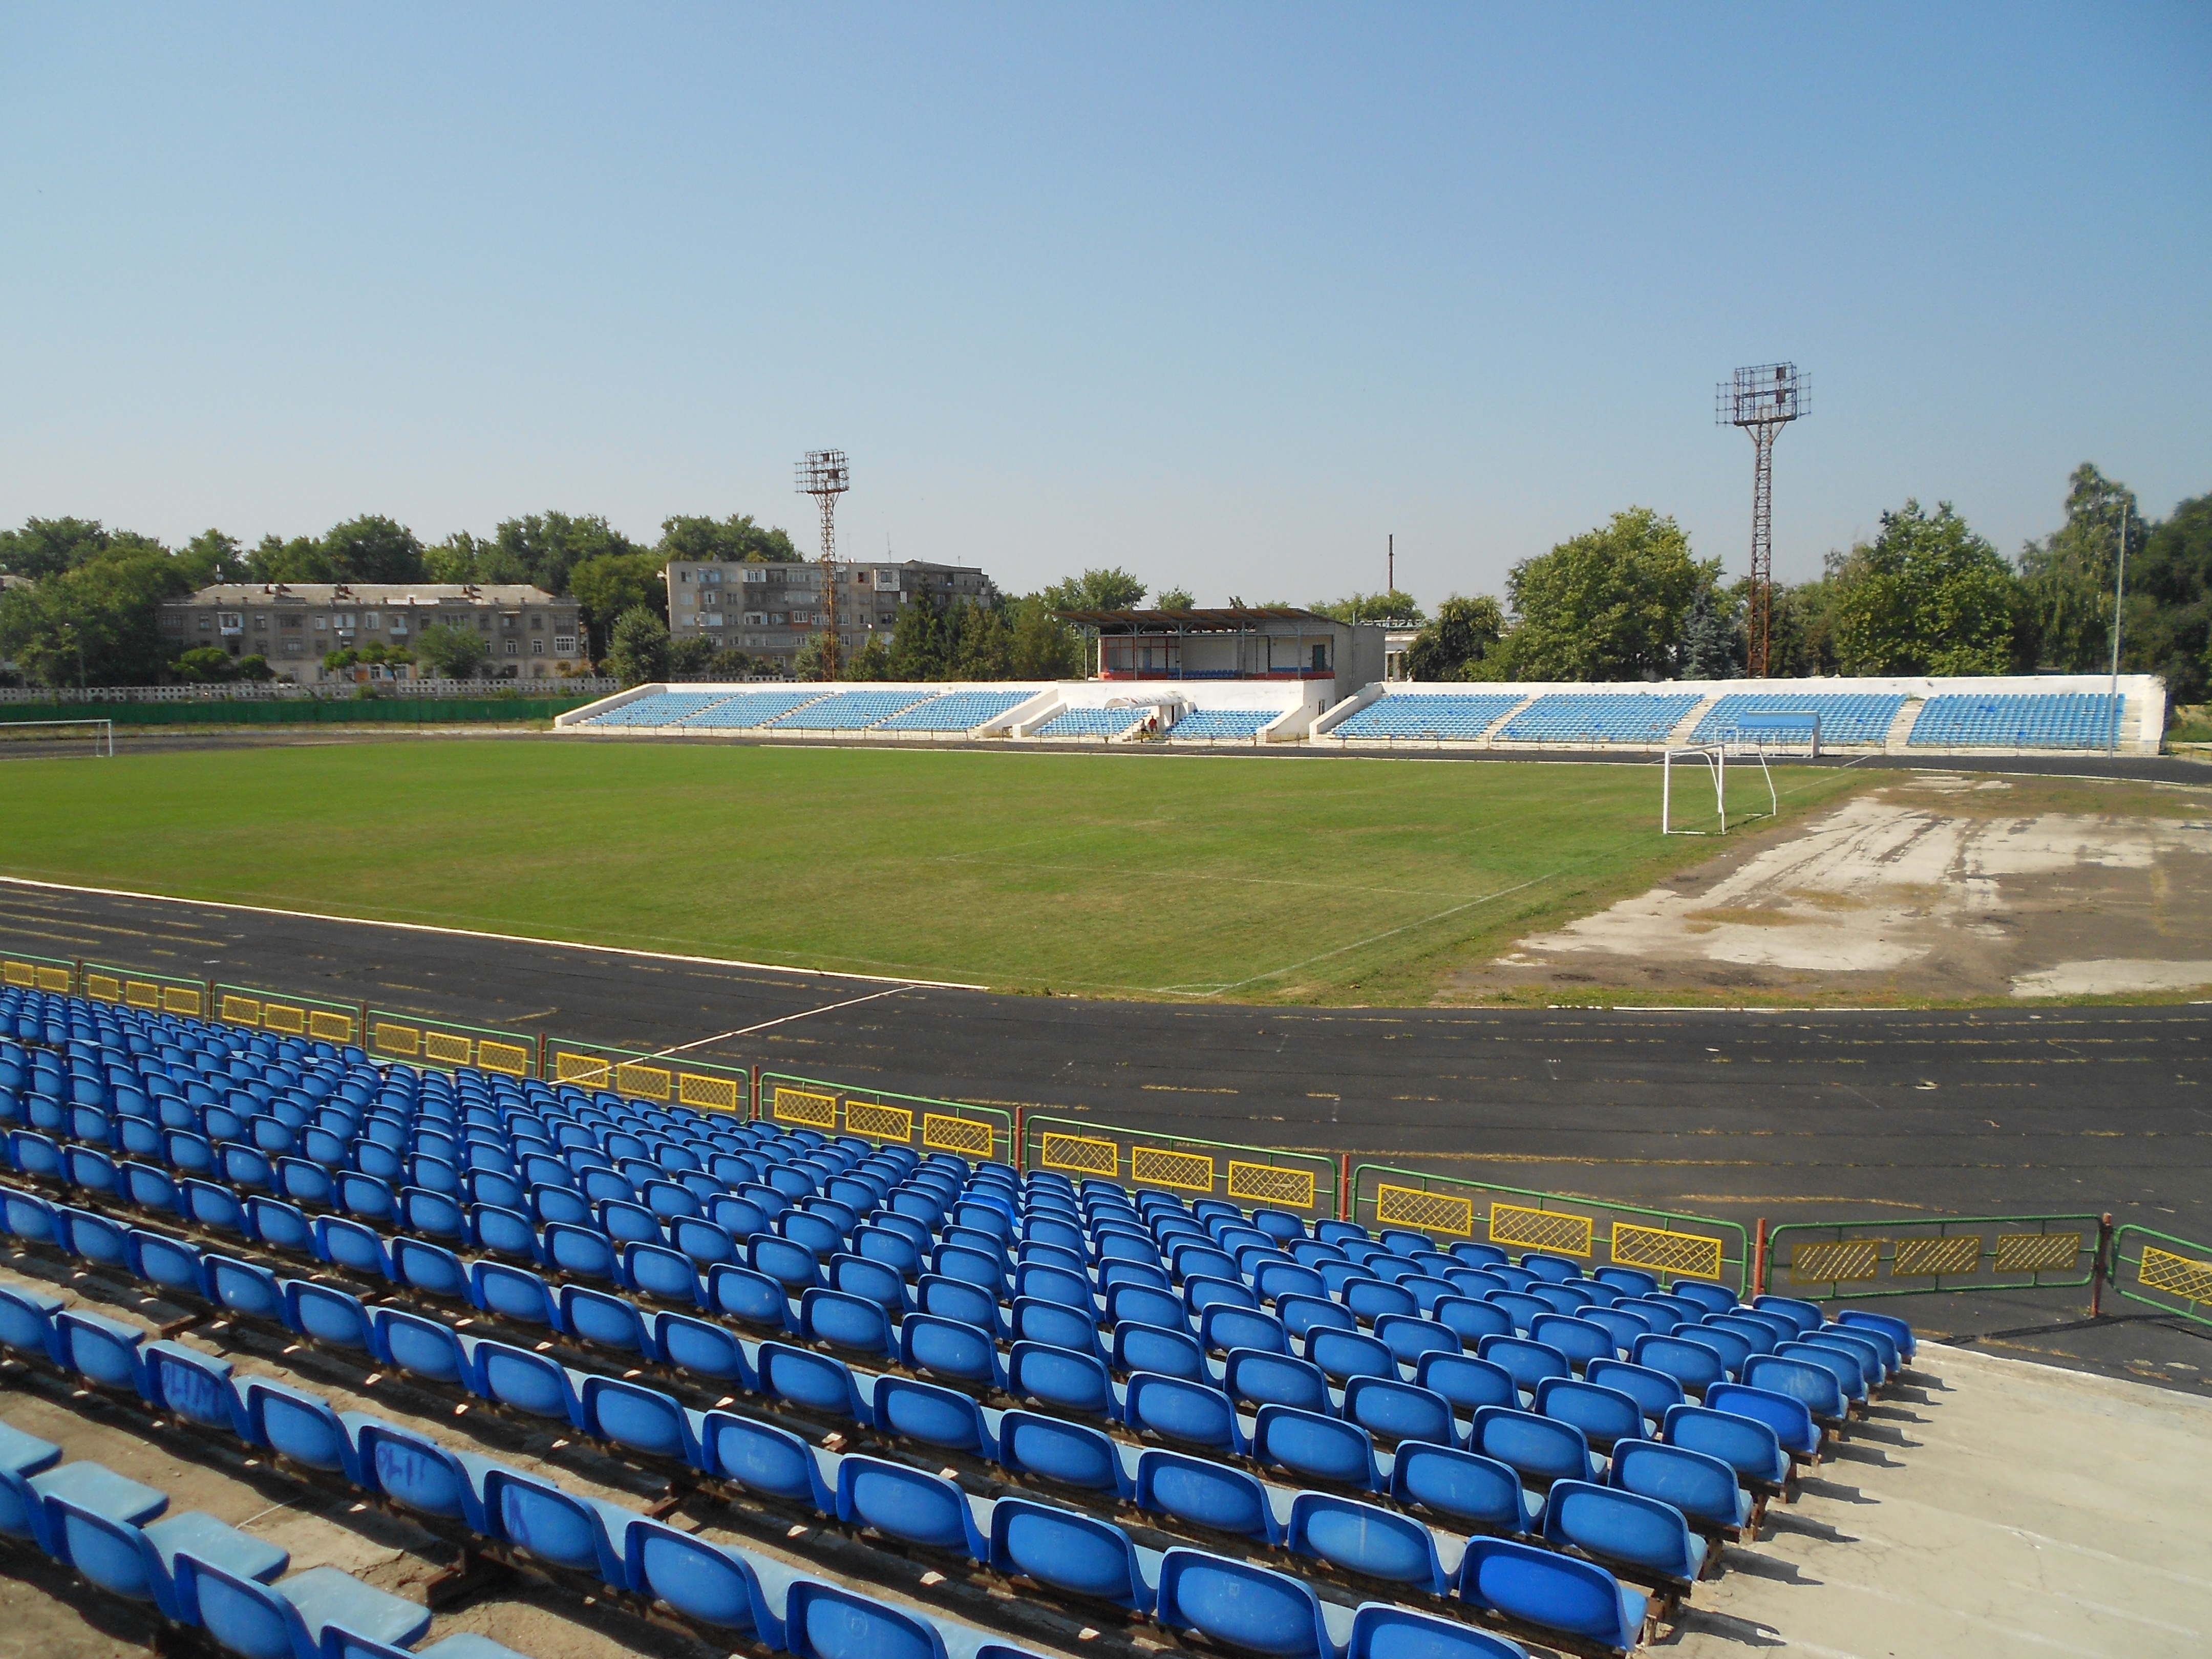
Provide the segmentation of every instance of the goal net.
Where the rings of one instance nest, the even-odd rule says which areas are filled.
[[[1778,799],[1764,750],[1755,748],[1738,756],[1732,769],[1729,744],[1717,743],[1665,750],[1662,755],[1662,835],[1725,836],[1731,825],[1774,815],[1778,810]]]
[[[106,719],[72,719],[69,720],[0,721],[0,743],[20,744],[29,753],[42,755],[60,754],[112,757],[113,754],[112,720]]]

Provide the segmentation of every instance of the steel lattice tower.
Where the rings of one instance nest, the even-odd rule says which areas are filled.
[[[1729,380],[1717,386],[1717,422],[1745,429],[1754,443],[1755,460],[1751,567],[1752,587],[1747,622],[1749,678],[1758,679],[1768,677],[1771,617],[1771,458],[1773,443],[1784,426],[1809,411],[1809,377],[1801,375],[1793,364],[1781,363],[1736,368]]]
[[[796,468],[797,489],[816,498],[820,511],[821,523],[819,561],[826,617],[825,678],[836,679],[839,666],[838,598],[836,574],[834,517],[837,497],[849,489],[849,473],[846,455],[841,449],[809,452]]]

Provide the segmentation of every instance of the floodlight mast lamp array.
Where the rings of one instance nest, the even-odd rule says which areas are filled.
[[[821,514],[820,566],[822,591],[824,596],[826,623],[823,668],[825,679],[836,679],[839,671],[838,599],[836,575],[834,516],[837,497],[849,489],[849,471],[845,453],[841,450],[809,451],[795,469],[798,491],[815,497]]]
[[[1771,619],[1771,454],[1774,441],[1785,425],[1809,412],[1809,376],[1802,375],[1793,364],[1779,363],[1739,368],[1717,388],[1717,422],[1745,429],[1754,443],[1755,459],[1748,652],[1748,678],[1758,679],[1768,677]]]

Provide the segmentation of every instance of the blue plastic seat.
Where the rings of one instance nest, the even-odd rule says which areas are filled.
[[[840,1359],[778,1342],[761,1343],[757,1359],[762,1392],[824,1415],[848,1422],[868,1423],[870,1416],[848,1365]]]
[[[1261,1465],[1283,1468],[1306,1480],[1371,1492],[1381,1489],[1381,1482],[1372,1442],[1366,1431],[1356,1425],[1316,1413],[1273,1405],[1262,1407],[1256,1415],[1251,1436],[1251,1455]]]
[[[574,1376],[554,1359],[531,1350],[487,1340],[476,1343],[470,1356],[474,1370],[473,1391],[500,1406],[582,1428]]]
[[[991,1334],[968,1323],[918,1312],[907,1316],[899,1326],[899,1358],[904,1365],[934,1376],[980,1387],[1003,1388],[1006,1378]]]
[[[613,1282],[618,1278],[619,1262],[614,1242],[596,1228],[557,1221],[546,1224],[542,1237],[542,1249],[548,1267],[559,1273],[604,1282]]]
[[[696,1309],[705,1306],[699,1273],[690,1257],[667,1246],[636,1241],[624,1246],[622,1255],[620,1282],[642,1297]]]
[[[1168,1329],[1188,1331],[1191,1326],[1190,1316],[1181,1298],[1166,1291],[1146,1285],[1124,1282],[1114,1285],[1106,1291],[1106,1318],[1109,1326],[1129,1321]]]
[[[1522,1395],[1511,1372],[1498,1364],[1471,1354],[1424,1353],[1416,1368],[1415,1384],[1433,1391],[1449,1402],[1456,1413],[1468,1414],[1485,1406],[1519,1407]]]
[[[1685,1403],[1687,1397],[1679,1380],[1668,1373],[1621,1360],[1594,1360],[1584,1374],[1588,1382],[1622,1393],[1636,1401],[1647,1421],[1656,1423],[1671,1407]]]
[[[144,1282],[182,1292],[197,1299],[208,1295],[204,1265],[199,1250],[186,1242],[143,1230],[131,1228],[126,1237],[125,1266],[132,1276]]]
[[[879,1304],[865,1297],[824,1288],[812,1288],[804,1293],[800,1304],[799,1333],[808,1340],[826,1344],[844,1352],[877,1358],[890,1358],[897,1352],[889,1316]]]
[[[295,1334],[315,1342],[367,1352],[374,1351],[368,1315],[360,1299],[349,1293],[301,1279],[282,1280],[283,1323]]]
[[[1346,1650],[1346,1659],[1528,1659],[1526,1651],[1517,1642],[1453,1620],[1382,1601],[1361,1604],[1353,1615]]]
[[[1408,1516],[1365,1503],[1314,1492],[1300,1492],[1293,1500],[1285,1540],[1291,1552],[1324,1561],[1346,1572],[1407,1586],[1422,1595],[1443,1595],[1448,1587],[1433,1536],[1425,1525]]]
[[[261,1266],[212,1252],[203,1256],[210,1297],[242,1316],[263,1322],[283,1322],[285,1304],[283,1291],[274,1273]]]
[[[1640,1403],[1632,1396],[1617,1389],[1579,1379],[1549,1378],[1539,1384],[1534,1405],[1538,1414],[1580,1427],[1591,1448],[1609,1452],[1617,1442],[1643,1438],[1646,1429],[1645,1414]]]
[[[1649,1605],[1646,1596],[1625,1588],[1602,1566],[1548,1549],[1507,1539],[1480,1537],[1471,1539],[1455,1578],[1456,1593],[1466,1604],[1584,1648],[1625,1656],[1641,1643]]]
[[[1111,1368],[1118,1372],[1147,1371],[1210,1384],[1213,1379],[1198,1341],[1181,1328],[1168,1328],[1124,1319],[1113,1328],[1110,1352]]]
[[[907,1378],[886,1376],[875,1379],[872,1419],[879,1430],[945,1449],[967,1452],[995,1462],[997,1442],[976,1401],[951,1389]]]
[[[1500,1460],[1519,1471],[1526,1482],[1540,1490],[1559,1480],[1596,1480],[1597,1474],[1586,1437],[1580,1427],[1527,1412],[1502,1407],[1485,1407],[1475,1413],[1467,1449]]]
[[[701,1442],[703,1427],[703,1415],[684,1407],[671,1395],[635,1382],[594,1375],[584,1376],[578,1396],[580,1425],[585,1434],[636,1453],[675,1462],[705,1472]]]
[[[1221,1453],[1236,1454],[1244,1450],[1244,1437],[1231,1398],[1224,1391],[1204,1383],[1155,1373],[1136,1372],[1129,1378],[1123,1408],[1123,1418],[1132,1429],[1179,1444],[1208,1448]]]
[[[720,1631],[761,1638],[781,1635],[781,1611],[770,1611],[757,1574],[744,1554],[653,1520],[637,1520],[628,1525],[625,1574],[633,1590],[663,1602],[684,1617]]]
[[[1549,1345],[1518,1337],[1493,1336],[1482,1338],[1478,1345],[1478,1356],[1502,1367],[1511,1376],[1517,1388],[1530,1396],[1546,1378],[1571,1376],[1572,1369],[1565,1355]]]
[[[1670,1294],[1698,1304],[1704,1311],[1710,1314],[1724,1314],[1739,1305],[1735,1296],[1717,1285],[1693,1280],[1677,1279],[1671,1288]]]
[[[1115,1395],[1104,1362],[1094,1355],[1018,1340],[1011,1348],[1006,1358],[1007,1391],[1017,1399],[1037,1401],[1055,1408],[1102,1417],[1115,1415]]]
[[[638,1513],[603,1500],[576,1497],[536,1476],[495,1466],[483,1474],[483,1506],[490,1534],[510,1547],[556,1566],[592,1575],[613,1589],[627,1590],[627,1532]]]
[[[1218,1352],[1237,1347],[1287,1356],[1291,1352],[1289,1335],[1282,1322],[1272,1315],[1228,1303],[1216,1303],[1206,1306],[1200,1316],[1199,1340],[1207,1351]]]
[[[1305,1355],[1334,1382],[1345,1383],[1352,1376],[1364,1375],[1395,1379],[1401,1375],[1396,1358],[1381,1340],[1360,1332],[1341,1330],[1329,1327],[1316,1327],[1309,1331]]]
[[[1231,1649],[1285,1659],[1334,1659],[1339,1648],[1328,1632],[1319,1600],[1310,1584],[1274,1571],[1191,1548],[1168,1550],[1160,1563],[1156,1617],[1160,1626],[1171,1630],[1194,1630]]]
[[[50,1533],[56,1557],[99,1588],[128,1598],[154,1603],[165,1620],[175,1625],[187,1622],[188,1614],[179,1596],[175,1579],[180,1554],[216,1565],[244,1579],[265,1583],[279,1575],[290,1562],[288,1550],[239,1531],[202,1512],[182,1513],[141,1528],[59,1496],[47,1500]]]
[[[1477,1346],[1484,1337],[1494,1335],[1510,1336],[1516,1330],[1510,1315],[1493,1303],[1463,1294],[1438,1298],[1433,1308],[1431,1317],[1459,1337],[1463,1346]]]
[[[241,1577],[185,1554],[179,1559],[178,1598],[216,1644],[246,1659],[322,1659],[326,1633],[334,1629],[391,1647],[408,1647],[428,1627],[431,1616],[427,1607],[366,1585],[335,1567],[318,1567],[264,1585],[249,1577]]]
[[[397,1308],[378,1307],[371,1315],[374,1353],[380,1360],[416,1376],[445,1384],[474,1388],[476,1374],[472,1345],[441,1322]]]
[[[1682,1336],[1655,1334],[1638,1339],[1631,1352],[1631,1362],[1638,1366],[1662,1372],[1674,1378],[1689,1395],[1700,1396],[1713,1385],[1729,1380],[1723,1358],[1716,1346]]]
[[[361,1484],[356,1443],[342,1419],[325,1399],[269,1377],[247,1377],[238,1389],[246,1439],[304,1467],[340,1475],[353,1484]]]
[[[143,1351],[144,1396],[150,1405],[185,1420],[245,1438],[242,1410],[232,1382],[232,1362],[166,1340],[146,1344]]]
[[[1325,1328],[1356,1333],[1358,1322],[1346,1308],[1324,1296],[1286,1293],[1277,1301],[1274,1309],[1289,1334],[1301,1344],[1306,1341],[1316,1328]]]
[[[786,1597],[783,1647],[798,1659],[946,1659],[945,1644],[937,1628],[859,1592],[803,1576],[793,1582]],[[977,1650],[975,1659],[1000,1659],[988,1645]]]
[[[1916,1354],[1916,1338],[1911,1326],[1905,1321],[1891,1316],[1859,1309],[1844,1309],[1837,1315],[1837,1322],[1847,1326],[1881,1331],[1887,1334],[1898,1351],[1902,1364],[1909,1365]]]
[[[1015,1341],[1028,1341],[1104,1357],[1091,1315],[1062,1304],[1027,1297],[1017,1297],[1010,1310],[1011,1334]]]
[[[1832,1414],[1837,1420],[1847,1415],[1851,1405],[1863,1401],[1866,1393],[1862,1364],[1856,1356],[1809,1341],[1783,1344],[1776,1355],[1753,1357],[1742,1380],[1754,1386],[1774,1386],[1766,1380],[1775,1375],[1773,1369],[1776,1360],[1787,1360],[1826,1373],[1833,1378],[1844,1402],[1842,1410]],[[1796,1386],[1784,1391],[1797,1392]],[[1816,1419],[1824,1413],[1815,1411]]]
[[[1706,1541],[1692,1531],[1682,1512],[1673,1504],[1633,1492],[1577,1480],[1559,1481],[1550,1489],[1540,1524],[1543,1537],[1553,1545],[1575,1551],[1620,1574],[1681,1594],[1701,1576],[1708,1551]]]
[[[992,1516],[988,1563],[999,1572],[1024,1576],[1066,1594],[1140,1613],[1152,1613],[1157,1593],[1128,1535],[1110,1522],[1024,1498],[1008,1498],[998,1500]]]
[[[1433,1389],[1391,1379],[1361,1376],[1349,1380],[1343,1391],[1341,1416],[1367,1431],[1380,1443],[1412,1440],[1450,1444],[1458,1438],[1451,1402]]]
[[[1523,1486],[1519,1471],[1498,1459],[1442,1443],[1406,1443],[1397,1448],[1389,1490],[1393,1500],[1403,1507],[1425,1509],[1452,1531],[1521,1537],[1535,1527],[1538,1510]]]
[[[1386,1314],[1376,1319],[1374,1335],[1385,1345],[1396,1360],[1407,1364],[1415,1364],[1425,1352],[1437,1352],[1455,1354],[1464,1352],[1461,1335],[1433,1320],[1416,1316]]]
[[[1345,1306],[1362,1322],[1371,1322],[1386,1315],[1414,1316],[1419,1312],[1419,1302],[1413,1294],[1401,1285],[1376,1279],[1354,1280],[1346,1285],[1342,1299]]]
[[[524,1212],[483,1203],[472,1203],[466,1210],[466,1231],[479,1249],[491,1254],[533,1263],[542,1259],[542,1248],[531,1218]]]
[[[966,1495],[949,1480],[908,1466],[864,1455],[846,1455],[838,1465],[837,1516],[842,1524],[871,1527],[883,1534],[912,1544],[963,1554],[981,1565],[989,1561],[990,1542],[981,1532]]]
[[[1046,1480],[1083,1490],[1126,1496],[1131,1485],[1113,1439],[1098,1429],[1019,1409],[1004,1413],[998,1425],[999,1462],[1009,1473],[1031,1473]]]
[[[1806,1334],[1798,1346],[1826,1349],[1850,1358],[1859,1365],[1858,1392],[1853,1399],[1863,1400],[1878,1389],[1887,1378],[1886,1340],[1837,1326],[1828,1326]],[[100,1248],[120,1249],[119,1237],[103,1241]]]
[[[455,1453],[419,1431],[374,1419],[362,1419],[356,1426],[356,1455],[366,1484],[395,1504],[422,1515],[458,1522],[480,1534],[487,1530],[479,1490],[483,1473],[490,1467],[489,1461],[469,1454]]]
[[[1140,1510],[1165,1515],[1188,1524],[1272,1545],[1281,1541],[1282,1531],[1261,1483],[1248,1472],[1214,1461],[1164,1449],[1150,1449],[1139,1455],[1135,1476],[1134,1501]]]
[[[823,1462],[803,1438],[787,1428],[721,1411],[707,1413],[700,1434],[709,1473],[758,1494],[804,1504],[827,1516],[836,1515],[836,1493],[823,1478]]]
[[[882,1307],[889,1316],[902,1316],[914,1306],[902,1274],[896,1266],[860,1255],[842,1252],[830,1257],[828,1279],[830,1287],[842,1292],[863,1297]],[[890,1242],[906,1250],[904,1241],[891,1237]]]
[[[1619,1352],[1611,1331],[1586,1319],[1554,1313],[1542,1316],[1531,1322],[1528,1339],[1559,1350],[1575,1370],[1581,1371],[1595,1360],[1619,1358]]]
[[[1230,1352],[1224,1363],[1222,1388],[1231,1400],[1257,1405],[1274,1403],[1325,1414],[1332,1408],[1328,1380],[1318,1365],[1278,1352],[1239,1348]]]
[[[1741,1485],[1737,1470],[1722,1458],[1679,1443],[1639,1441],[1618,1447],[1606,1473],[1607,1485],[1674,1505],[1698,1530],[1733,1540],[1750,1518],[1753,1500]],[[1761,1425],[1741,1423],[1742,1429],[1762,1432],[1768,1457],[1764,1471],[1770,1476],[1778,1463],[1787,1469],[1771,1432]],[[1722,1419],[1721,1428],[1730,1426],[1724,1413],[1704,1413],[1707,1419]],[[1675,1407],[1679,1413],[1702,1412],[1703,1407]]]
[[[52,1316],[59,1364],[94,1385],[143,1395],[142,1349],[147,1334],[141,1328],[81,1309],[64,1309]]]

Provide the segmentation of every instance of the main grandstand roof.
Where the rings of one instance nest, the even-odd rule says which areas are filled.
[[[1188,632],[1243,632],[1268,621],[1300,621],[1336,626],[1335,620],[1304,608],[1288,606],[1249,606],[1212,609],[1171,610],[1065,610],[1056,613],[1067,622],[1103,629],[1148,629]]]

